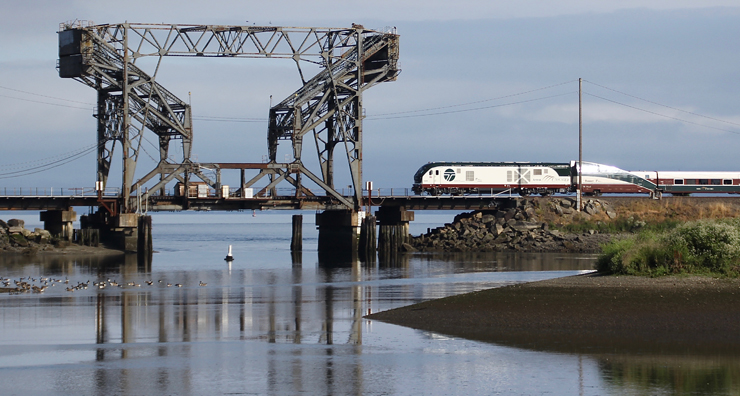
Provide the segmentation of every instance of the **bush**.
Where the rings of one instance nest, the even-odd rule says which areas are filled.
[[[658,276],[667,274],[690,273],[712,274],[727,276],[738,276],[740,272],[740,219],[728,219],[726,220],[705,220],[685,223],[670,230],[659,231],[645,230],[635,235],[611,242],[603,247],[603,251],[596,263],[596,269],[601,272],[617,274]]]

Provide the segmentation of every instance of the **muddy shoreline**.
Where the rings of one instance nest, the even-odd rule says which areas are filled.
[[[566,352],[656,351],[678,353],[738,353],[740,345],[740,279],[719,279],[697,276],[674,276],[659,278],[612,276],[603,276],[596,273],[509,286],[435,300],[369,315],[365,318],[458,337],[519,347]]]
[[[56,247],[50,244],[44,245],[35,244],[25,248],[14,248],[0,249],[0,256],[26,256],[30,257],[37,256],[51,257],[56,256],[101,256],[124,255],[124,251],[107,247],[100,245],[96,247],[72,244],[62,247]]]

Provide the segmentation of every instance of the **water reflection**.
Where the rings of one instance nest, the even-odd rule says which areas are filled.
[[[50,287],[44,294],[2,295],[0,315],[0,379],[20,390],[30,383],[52,393],[91,393],[155,394],[222,393],[330,394],[409,393],[427,387],[424,393],[439,394],[461,391],[466,383],[501,391],[521,386],[522,393],[541,393],[566,377],[576,386],[565,390],[617,394],[656,389],[680,392],[737,392],[738,359],[639,355],[630,354],[548,353],[467,341],[370,322],[362,315],[443,296],[509,284],[577,273],[590,268],[589,255],[471,254],[381,257],[374,263],[352,260],[318,264],[314,258],[286,252],[280,266],[262,267],[242,263],[206,262],[202,269],[184,271],[161,262],[146,266],[127,257],[47,258],[5,257],[0,260],[1,275],[13,278],[44,275],[77,281],[117,280],[121,285],[133,282],[135,286],[66,292],[61,286]],[[535,389],[520,385],[532,376],[549,377],[553,365],[571,367]],[[702,382],[711,380],[713,385],[703,387]]]
[[[599,357],[598,362],[599,369],[608,387],[617,392],[623,392],[629,390],[638,390],[642,393],[649,394],[656,394],[661,393],[672,394],[709,395],[737,394],[740,389],[740,362],[737,358],[724,356],[642,355],[628,357],[616,355],[617,356]]]

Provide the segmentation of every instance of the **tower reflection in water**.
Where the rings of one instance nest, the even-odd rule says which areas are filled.
[[[4,329],[19,329],[14,333],[5,330],[0,336],[7,345],[13,334],[27,333],[27,343],[46,342],[64,349],[65,334],[76,333],[71,342],[81,365],[69,370],[51,364],[46,372],[58,377],[80,372],[75,384],[100,390],[123,390],[134,395],[145,387],[164,394],[188,393],[206,384],[221,383],[232,384],[222,392],[254,392],[238,386],[249,383],[259,393],[295,393],[299,392],[357,394],[380,387],[392,393],[394,382],[377,381],[379,373],[386,373],[407,356],[394,355],[396,360],[385,362],[383,354],[405,345],[396,335],[407,331],[361,319],[364,314],[443,296],[486,288],[531,278],[523,272],[505,272],[514,269],[581,269],[583,261],[554,258],[547,266],[534,256],[476,255],[462,257],[422,256],[378,257],[375,262],[356,259],[317,260],[313,253],[293,254],[287,253],[279,265],[249,265],[237,261],[230,267],[221,260],[185,270],[177,263],[157,262],[154,267],[129,259],[73,261],[45,261],[5,263],[8,270],[20,274],[51,274],[76,281],[116,280],[127,287],[82,290],[70,293],[52,288],[42,295],[5,296],[5,301],[18,306],[2,314]],[[445,355],[427,356],[425,365],[435,361]],[[44,325],[38,318],[55,321],[53,326]],[[434,340],[431,334],[421,334],[417,337]],[[60,306],[66,313],[57,317]],[[376,329],[387,329],[387,333],[379,334]]]

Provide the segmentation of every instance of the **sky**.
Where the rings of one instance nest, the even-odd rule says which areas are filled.
[[[97,162],[93,153],[46,171],[28,174],[41,165],[57,161],[96,144],[96,128],[92,110],[96,91],[71,79],[60,79],[55,68],[58,56],[57,32],[61,22],[86,19],[97,24],[126,22],[200,24],[348,27],[354,22],[376,30],[394,26],[400,36],[400,63],[402,71],[397,80],[375,86],[364,93],[363,177],[381,188],[410,188],[416,170],[429,161],[543,161],[566,162],[578,159],[578,78],[583,79],[583,159],[631,170],[740,170],[736,154],[740,148],[740,40],[740,9],[736,0],[632,1],[393,1],[355,2],[313,1],[222,1],[208,2],[168,1],[32,1],[4,3],[0,23],[0,187],[93,187]],[[256,59],[215,59],[165,58],[156,80],[180,98],[191,100],[194,119],[193,160],[203,162],[260,162],[267,153],[267,119],[271,95],[277,103],[301,86],[299,74],[291,61]],[[137,168],[138,178],[154,167],[155,148],[146,145]],[[120,148],[115,153],[109,185],[120,185]],[[256,118],[257,122],[208,121],[207,117]],[[337,188],[346,183],[345,162],[339,158]],[[238,184],[239,171],[223,174],[225,184]],[[304,158],[316,155],[314,147],[304,148]],[[147,132],[149,141],[156,142],[154,133]]]

